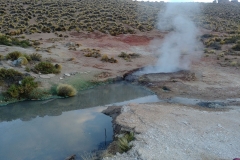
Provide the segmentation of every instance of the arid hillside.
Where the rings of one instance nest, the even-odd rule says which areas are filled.
[[[45,33],[61,31],[85,31],[92,32],[97,30],[103,33],[108,33],[112,35],[116,35],[130,33],[134,33],[138,31],[149,31],[156,28],[157,15],[165,10],[166,3],[154,2],[142,2],[126,0],[73,0],[69,1],[61,0],[44,0],[40,1],[24,0],[18,0],[14,1],[2,0],[0,3],[0,32],[12,35],[39,33]],[[232,3],[223,4],[209,3],[208,4],[200,3],[200,11],[197,17],[192,17],[199,26],[216,31],[234,31],[239,30],[240,18],[240,4]],[[184,3],[180,5],[188,5],[188,3]]]

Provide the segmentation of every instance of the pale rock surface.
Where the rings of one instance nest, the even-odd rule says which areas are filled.
[[[146,160],[163,160],[167,159],[172,160],[200,160],[204,159],[209,160],[217,160],[221,159],[231,160],[240,156],[240,151],[239,147],[240,141],[240,123],[239,119],[240,115],[240,107],[235,107],[226,111],[219,111],[198,109],[181,105],[173,104],[167,104],[160,103],[156,104],[133,104],[123,107],[121,114],[117,117],[116,122],[122,126],[129,128],[134,128],[134,131],[141,134],[136,134],[136,139],[133,143],[133,148],[125,154],[118,154],[113,157],[104,158],[110,160],[139,160],[137,159]]]

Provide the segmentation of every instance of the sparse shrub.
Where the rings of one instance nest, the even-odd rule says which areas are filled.
[[[54,73],[60,73],[60,69],[56,68],[52,63],[48,62],[41,62],[39,63],[34,67],[35,71],[45,74]]]
[[[11,98],[19,98],[19,94],[18,87],[14,84],[10,86],[7,90],[6,95],[10,97]]]
[[[131,58],[139,58],[140,56],[140,54],[136,53],[131,53],[129,54]]]
[[[237,44],[232,47],[232,49],[236,51],[240,51],[240,40]]]
[[[234,35],[234,36],[226,38],[224,40],[226,44],[232,43],[236,43],[239,39],[240,41],[240,35]]]
[[[221,42],[221,38],[217,37],[215,39],[216,42]]]
[[[28,98],[28,96],[31,92],[32,90],[38,87],[38,83],[34,81],[34,78],[29,76],[27,77],[26,77],[21,81],[19,91],[20,89],[21,97],[24,98]]]
[[[104,54],[101,59],[101,61],[113,63],[117,63],[118,61],[112,57],[110,58],[105,54]]]
[[[18,59],[21,63],[21,65],[25,65],[28,64],[28,60],[23,56],[19,57]]]
[[[236,61],[232,61],[230,64],[230,66],[237,66],[237,62]]]
[[[21,55],[22,57],[22,53],[18,51],[13,51],[15,52],[8,53],[6,56],[7,61],[9,59],[13,61],[13,60],[17,60]]]
[[[21,98],[25,99],[28,99],[29,97],[29,95],[32,91],[33,90],[38,87],[38,86],[37,82],[34,82],[34,78],[32,77],[25,77],[21,82],[20,80],[18,84],[12,84],[7,90],[5,94],[7,99],[23,99]]]
[[[205,48],[204,51],[204,53],[208,53],[209,52],[207,48]]]
[[[58,64],[56,64],[54,65],[57,70],[61,70],[62,66]]]
[[[209,53],[211,54],[215,54],[215,50],[210,50]]]
[[[32,60],[30,56],[31,55],[25,54],[21,55],[26,58],[28,62],[29,61],[30,62]]]
[[[225,42],[226,41],[222,40],[220,42],[221,45],[225,44]]]
[[[109,59],[108,58],[108,62],[113,63],[117,63],[118,61],[112,57]]]
[[[33,44],[35,46],[39,46],[41,43],[38,41],[34,41]]]
[[[30,72],[31,71],[29,67],[26,67],[25,70],[26,72]]]
[[[126,138],[124,137],[122,137],[118,139],[118,145],[121,151],[122,152],[126,152],[132,148],[132,146],[130,146]]]
[[[200,37],[202,38],[210,38],[214,36],[211,34],[205,34]]]
[[[42,57],[42,55],[37,53],[33,53],[29,55],[31,59],[31,60],[36,61],[41,61]]]
[[[221,50],[221,46],[219,42],[215,42],[209,41],[212,43],[208,43],[207,46],[217,50]]]
[[[225,55],[223,52],[218,55],[220,57],[224,57]]]
[[[20,46],[24,48],[31,46],[30,42],[27,40],[20,40],[16,38],[13,38],[9,36],[4,35],[0,35],[0,44],[10,46],[15,45]]]
[[[41,99],[49,95],[50,95],[49,91],[45,90],[45,89],[36,88],[34,89],[29,93],[28,98],[31,99],[35,99],[36,100]]]
[[[121,151],[122,152],[126,152],[132,148],[132,144],[131,146],[129,143],[136,138],[134,138],[134,133],[132,132],[128,133],[127,132],[124,136],[119,138],[117,143]]]
[[[131,61],[131,58],[135,58],[140,57],[140,54],[134,53],[126,54],[128,53],[123,52],[122,51],[120,55],[117,56],[120,57],[126,60],[127,61]]]
[[[15,45],[20,46],[24,48],[26,48],[32,45],[30,43],[28,40],[19,40],[16,38],[12,38],[11,41],[12,39],[12,44]]]
[[[108,58],[109,59],[107,55],[105,54],[101,57],[101,61],[108,62]]]
[[[15,83],[19,83],[17,82],[23,79],[23,74],[13,69],[7,69],[1,68],[0,71],[0,81],[3,81],[9,85]]]
[[[4,35],[0,35],[0,44],[3,45],[11,46],[12,44],[11,43],[11,39],[8,39],[10,38]]]
[[[84,53],[84,56],[88,57],[92,57],[96,58],[101,57],[100,50],[92,49],[87,48],[87,49],[80,50]]]
[[[4,59],[4,56],[0,54],[0,61]]]
[[[65,84],[59,84],[57,88],[57,95],[59,96],[66,97],[70,97],[75,96],[77,92],[75,88],[74,89],[71,85]]]
[[[121,54],[117,56],[120,57],[126,60],[130,58],[131,58],[130,55],[124,52],[121,52]]]

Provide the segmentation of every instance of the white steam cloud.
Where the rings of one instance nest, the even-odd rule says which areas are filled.
[[[157,52],[159,55],[157,63],[153,66],[146,67],[145,69],[137,74],[158,73],[163,72],[161,73],[175,72],[181,70],[185,70],[189,69],[192,62],[200,57],[202,52],[202,45],[197,38],[199,32],[193,21],[191,20],[190,16],[193,16],[199,13],[198,4],[194,3],[184,3],[180,4],[174,3],[167,3],[166,9],[164,13],[160,13],[158,17],[158,24],[157,26],[160,31],[170,31],[165,37],[159,47],[157,47]]]

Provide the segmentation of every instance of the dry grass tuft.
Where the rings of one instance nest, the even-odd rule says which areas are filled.
[[[77,93],[76,89],[72,86],[68,84],[59,84],[57,88],[57,95],[63,97],[71,97],[76,95]]]

